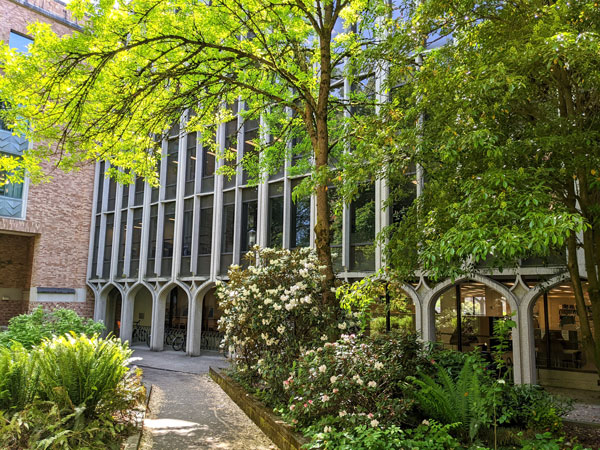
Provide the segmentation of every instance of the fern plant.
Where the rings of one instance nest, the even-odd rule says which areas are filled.
[[[0,347],[0,410],[13,410],[20,411],[29,403],[34,399],[37,387],[38,371],[30,353],[21,345],[21,344],[16,343],[10,348],[6,348]]]
[[[463,436],[467,436],[473,441],[485,423],[483,417],[477,412],[484,403],[485,399],[481,389],[480,374],[471,361],[467,360],[463,366],[455,382],[447,370],[439,366],[437,380],[422,373],[419,378],[412,378],[413,383],[419,388],[413,394],[420,408],[427,416],[445,424],[459,424],[457,429]]]

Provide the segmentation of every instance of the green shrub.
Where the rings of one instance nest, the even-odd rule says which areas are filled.
[[[296,364],[294,373],[283,384],[289,392],[290,402],[284,413],[288,421],[300,427],[307,426],[329,416],[335,417],[339,425],[352,426],[356,425],[399,424],[408,420],[407,413],[411,410],[413,402],[405,397],[406,381],[407,377],[416,374],[418,370],[429,363],[416,336],[412,334],[392,334],[368,338],[351,335],[343,335],[339,341],[305,352]]]
[[[50,312],[45,312],[42,307],[38,307],[29,314],[25,314],[14,317],[9,321],[8,329],[4,332],[0,333],[0,346],[9,346],[13,341],[18,342],[27,348],[31,348],[36,345],[42,342],[43,339],[50,339],[54,336],[64,335],[71,332],[91,336],[101,333],[105,328],[101,322],[95,322],[91,319],[82,318],[75,311],[68,309],[58,308]]]
[[[353,427],[339,427],[321,424],[311,427],[306,434],[311,438],[311,442],[307,447],[308,449],[331,450],[406,450],[410,449],[427,450],[447,450],[464,448],[449,432],[453,427],[449,425],[444,426],[432,421],[423,424],[414,429],[402,429],[394,424],[387,427],[374,427],[367,425],[361,425]]]
[[[41,399],[50,401],[62,407],[77,407],[86,409],[86,416],[90,417],[103,411],[110,411],[114,409],[115,393],[128,371],[127,362],[132,352],[127,346],[117,339],[102,339],[97,337],[89,338],[83,335],[74,335],[61,336],[45,341],[35,349],[35,357],[39,372],[38,387],[38,394]]]
[[[229,283],[219,285],[217,292],[223,312],[218,328],[224,333],[223,347],[232,354],[234,377],[244,385],[260,391],[264,400],[271,404],[280,404],[287,401],[282,382],[288,377],[294,362],[303,349],[313,348],[325,341],[336,338],[342,330],[346,330],[354,324],[345,320],[345,313],[338,307],[322,304],[322,289],[324,276],[315,252],[306,248],[294,250],[261,249],[255,248],[249,258],[257,264],[244,269],[238,266],[231,266],[229,272]]]
[[[564,437],[556,437],[550,432],[546,432],[544,433],[536,434],[534,438],[521,441],[521,450],[563,450],[567,448],[574,450],[592,450],[588,448],[584,449],[582,445],[575,443],[568,442]]]
[[[32,355],[20,344],[16,343],[10,348],[4,348],[0,347],[0,410],[21,410],[28,404],[32,402],[37,391],[38,371]]]

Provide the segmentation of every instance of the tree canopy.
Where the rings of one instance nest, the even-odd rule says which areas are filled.
[[[405,24],[406,34],[452,36],[451,44],[432,50],[421,49],[422,61],[412,69],[391,65],[390,82],[398,86],[385,112],[372,120],[368,133],[375,137],[362,149],[365,158],[371,157],[371,171],[392,180],[390,205],[402,203],[403,190],[392,185],[416,167],[423,171],[422,195],[402,211],[403,217],[389,233],[388,260],[399,276],[409,278],[419,271],[431,277],[457,276],[486,267],[500,269],[516,266],[525,257],[559,258],[568,267],[575,293],[584,344],[600,368],[600,145],[600,9],[595,1],[453,1],[425,0]],[[586,293],[591,301],[591,317],[583,301]],[[582,254],[586,273],[582,272],[576,254]],[[346,176],[350,178],[359,170],[350,168]],[[587,293],[581,279],[587,278]]]

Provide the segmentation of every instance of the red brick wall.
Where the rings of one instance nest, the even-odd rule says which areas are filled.
[[[0,233],[6,231],[36,234],[31,267],[31,286],[40,287],[73,288],[78,289],[87,288],[86,280],[92,205],[94,169],[92,164],[85,165],[75,172],[67,173],[55,169],[49,162],[44,168],[53,177],[50,182],[29,186],[27,201],[25,220],[19,220],[0,218]],[[27,35],[27,23],[38,21],[51,24],[54,31],[61,35],[72,32],[72,28],[32,9],[23,5],[19,0],[0,0],[0,40],[7,42],[11,30]],[[54,15],[63,19],[69,16],[63,3],[55,0],[28,0],[27,4],[44,9]],[[44,307],[70,307],[87,316],[93,316],[94,297],[89,291],[85,303],[44,303]],[[30,304],[29,309],[35,308],[36,304]],[[0,271],[0,278],[4,275]]]

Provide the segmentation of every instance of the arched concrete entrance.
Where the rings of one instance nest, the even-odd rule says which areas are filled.
[[[166,344],[170,350],[173,346],[173,342],[176,338],[176,344],[177,350],[182,350],[187,353],[188,342],[189,338],[188,333],[188,322],[190,310],[190,296],[188,288],[184,285],[177,282],[164,286],[159,292],[154,303],[152,336],[150,348],[155,351],[162,351]]]
[[[201,347],[202,350],[213,351],[220,351],[220,345],[223,335],[218,329],[218,321],[222,315],[222,311],[219,305],[218,299],[216,295],[216,288],[214,287],[208,290],[204,296],[202,304],[202,324]]]
[[[106,304],[105,325],[107,334],[111,334],[116,337],[120,337],[121,329],[122,298],[121,292],[114,286],[109,292],[107,296]]]
[[[151,337],[153,331],[152,327],[153,307],[153,297],[152,290],[143,284],[138,284],[128,292],[126,304],[123,313],[122,340],[129,340],[132,346],[143,346],[150,347]]]

